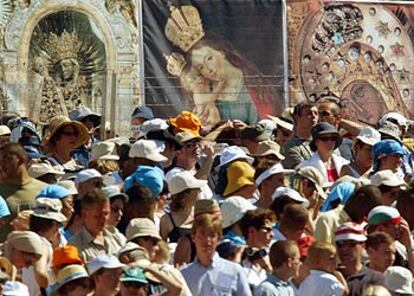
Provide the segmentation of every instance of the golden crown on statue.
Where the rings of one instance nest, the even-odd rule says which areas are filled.
[[[68,33],[65,29],[64,32],[59,36],[52,32],[48,42],[48,50],[52,63],[57,63],[63,59],[70,58],[77,58],[78,49],[79,43],[78,36],[76,32]]]
[[[176,76],[180,76],[184,67],[185,67],[187,62],[182,54],[175,52],[171,53],[173,54],[168,55],[164,55],[165,58],[167,62],[167,71],[171,74]]]
[[[179,8],[173,7],[175,6],[170,6],[170,16],[165,27],[165,35],[172,43],[181,48],[184,52],[188,52],[194,44],[200,40],[205,34],[202,24],[200,16],[198,10],[192,6],[187,5]]]

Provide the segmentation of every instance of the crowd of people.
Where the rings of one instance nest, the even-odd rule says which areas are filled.
[[[0,295],[73,295],[120,296],[145,295],[249,295],[310,296],[413,295],[414,249],[413,237],[414,231],[414,161],[410,139],[406,139],[413,122],[397,112],[388,112],[379,119],[377,126],[368,126],[342,118],[340,102],[326,99],[316,103],[304,102],[287,109],[281,114],[247,124],[239,120],[224,121],[207,131],[198,117],[189,111],[183,111],[175,117],[167,119],[155,118],[149,107],[136,107],[131,118],[131,136],[107,138],[101,129],[101,116],[82,106],[72,111],[69,117],[59,116],[52,118],[47,126],[37,127],[30,119],[11,114],[3,115],[0,127],[0,241],[2,245],[0,260]]]

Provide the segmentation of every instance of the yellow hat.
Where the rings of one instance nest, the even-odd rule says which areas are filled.
[[[223,196],[228,196],[243,187],[247,185],[254,185],[254,177],[255,171],[253,167],[249,163],[242,161],[236,161],[229,166],[227,170],[227,177],[228,181],[227,186],[224,191]]]

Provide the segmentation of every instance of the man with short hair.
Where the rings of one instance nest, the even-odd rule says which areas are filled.
[[[311,132],[312,127],[318,123],[318,112],[316,106],[312,103],[304,102],[306,103],[300,103],[295,106],[293,114],[295,125],[295,132],[294,137],[285,143],[283,147],[284,154],[286,158],[282,161],[283,167],[290,169],[294,168],[301,162],[310,158],[312,154],[310,147],[311,137],[312,139]]]
[[[12,230],[10,223],[20,211],[29,210],[35,207],[35,199],[38,194],[47,184],[32,178],[28,173],[27,168],[28,159],[27,154],[21,145],[14,143],[8,143],[0,147],[0,194],[6,201],[11,214],[4,223],[3,222],[0,228],[0,241],[5,241],[7,235]]]
[[[310,235],[306,233],[306,228],[308,224],[309,219],[307,209],[301,205],[297,204],[288,204],[285,208],[283,214],[279,220],[279,229],[274,228],[273,230],[275,235],[274,238],[276,241],[285,240],[291,240],[295,241],[298,245],[300,252],[301,257],[306,257],[308,249],[315,239]]]
[[[336,250],[334,245],[323,242],[315,242],[310,248],[305,263],[310,268],[310,273],[301,284],[297,295],[300,296],[320,295],[339,296],[347,295],[347,284],[341,273],[335,270],[336,266]]]
[[[88,265],[88,271],[91,278],[95,282],[95,287],[94,296],[113,296],[118,295],[120,288],[120,282],[119,278],[122,273],[123,264],[119,262],[118,258],[113,255],[109,254],[103,254],[95,257]]]
[[[215,251],[222,234],[221,219],[212,216],[208,214],[204,214],[197,217],[194,222],[192,229],[192,239],[196,248],[196,257],[195,261],[183,268],[181,271],[193,295],[210,295],[214,293],[221,294],[247,296],[251,295],[246,276],[241,266],[237,264],[221,258]]]
[[[367,252],[369,257],[369,266],[370,268],[379,272],[384,273],[386,269],[390,266],[392,266],[395,260],[396,251],[395,242],[391,236],[384,232],[377,231],[369,234],[366,243],[365,242]]]
[[[110,228],[106,228],[108,217],[109,219],[110,205],[109,200],[103,192],[99,189],[95,189],[81,198],[82,217],[84,222],[80,230],[72,237],[68,243],[77,247],[81,258],[87,263],[98,255],[107,253],[112,254],[116,254],[121,247],[125,244],[126,240],[122,234]]]
[[[363,227],[361,225],[351,222],[347,222],[338,227],[335,233],[335,238],[337,249],[337,251],[343,267],[341,271],[348,283],[350,296],[357,296],[362,295],[366,287],[371,284],[384,285],[384,278],[382,274],[367,267],[362,264],[362,254],[364,250],[366,238]]]
[[[270,246],[270,243],[273,237],[273,228],[276,218],[276,217],[272,210],[259,208],[255,210],[247,211],[240,223],[240,227],[245,238],[246,238],[247,246],[245,253],[246,257],[242,264],[243,268],[246,273],[249,284],[252,290],[261,282],[265,279],[267,273],[271,272],[271,268],[268,255],[268,250]]]
[[[265,295],[266,296],[295,296],[294,290],[289,281],[292,277],[298,276],[301,263],[300,258],[299,249],[295,241],[289,240],[284,241],[276,241],[271,247],[269,256],[272,269],[272,273],[267,276],[266,280],[257,286],[254,292],[254,295],[259,296]]]

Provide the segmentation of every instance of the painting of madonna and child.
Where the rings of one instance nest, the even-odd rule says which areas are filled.
[[[191,110],[198,115],[204,124],[210,127],[223,120],[232,119],[239,119],[247,123],[252,123],[273,114],[280,114],[284,108],[283,77],[283,10],[281,1],[253,1],[249,0],[227,1],[182,1],[170,2],[159,0],[144,0],[143,5],[143,18],[145,73],[145,103],[153,109],[156,116],[167,118],[175,115],[184,109]]]

